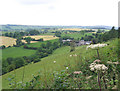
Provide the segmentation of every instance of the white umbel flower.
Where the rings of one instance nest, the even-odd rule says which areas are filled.
[[[92,44],[88,46],[87,45],[86,49],[90,48],[93,49],[101,47],[107,46],[107,44],[93,44],[95,45]]]
[[[72,57],[72,55],[69,56]]]
[[[55,63],[56,63],[56,61],[52,61]]]
[[[68,70],[68,67],[65,68]]]
[[[107,70],[109,69],[103,64],[101,64],[91,63],[90,66],[89,66],[91,71],[102,71],[103,73]]]

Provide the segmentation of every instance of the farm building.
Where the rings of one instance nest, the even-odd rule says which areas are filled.
[[[66,40],[62,40],[63,43],[67,42],[71,42],[73,40],[68,39]]]
[[[88,45],[92,43],[92,41],[87,41],[81,40],[79,41],[75,41],[75,46]],[[63,43],[68,42],[72,42],[72,40],[68,39],[66,40],[62,40]]]
[[[88,45],[92,43],[92,41],[87,41],[81,40],[76,42],[75,41],[75,46]]]

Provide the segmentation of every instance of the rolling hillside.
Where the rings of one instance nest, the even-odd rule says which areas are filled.
[[[9,88],[9,86],[8,86],[10,82],[9,83],[8,78],[12,77],[16,72],[16,80],[17,82],[21,82],[23,74],[23,70],[25,70],[24,82],[29,81],[33,78],[32,74],[36,75],[38,74],[42,74],[41,77],[41,81],[39,82],[44,82],[44,80],[47,80],[48,83],[52,81],[50,80],[53,76],[49,75],[53,73],[53,71],[58,71],[65,70],[67,66],[68,68],[69,66],[69,72],[72,72],[76,70],[81,70],[81,71],[86,73],[87,70],[85,69],[88,69],[87,65],[88,65],[94,61],[96,58],[97,60],[97,54],[96,50],[91,50],[93,49],[86,50],[86,46],[84,46],[76,47],[76,50],[73,52],[68,52],[70,51],[70,47],[66,46],[58,49],[54,51],[54,53],[47,57],[43,58],[40,62],[33,64],[32,63],[30,64],[15,70],[15,71],[10,72],[2,76],[3,82],[3,88]],[[117,61],[117,56],[118,40],[116,39],[114,40],[112,40],[106,43],[110,44],[109,45],[103,48],[101,48],[99,49],[100,57],[101,61],[106,64],[107,61]],[[70,55],[76,55],[74,54],[78,55],[76,57],[74,56],[71,57]],[[56,63],[53,62],[56,61]],[[112,47],[112,51],[111,49]]]

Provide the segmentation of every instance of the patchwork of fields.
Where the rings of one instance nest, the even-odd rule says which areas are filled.
[[[80,65],[82,62],[83,64],[87,61],[85,60],[90,60],[88,61],[93,62],[95,59],[96,54],[96,50],[86,50],[86,46],[84,46],[76,47],[76,50],[74,52],[70,52],[70,47],[66,46],[67,47],[63,47],[58,49],[54,51],[52,55],[49,56],[42,59],[43,60],[37,63],[31,64],[30,64],[26,66],[25,67],[25,71],[24,82],[29,81],[33,78],[32,74],[37,75],[38,73],[41,74],[41,81],[44,82],[44,80],[47,80],[48,84],[51,80],[49,79],[52,79],[52,76],[48,76],[51,74],[55,71],[59,71],[64,70],[67,66],[71,67],[68,69],[72,72],[76,70],[79,70],[79,66],[77,65]],[[12,77],[16,72],[16,78],[17,82],[20,82],[22,80],[23,72],[24,67],[20,67],[22,68],[17,69],[14,71],[12,71],[4,75],[3,76],[3,88],[9,88],[8,85],[10,83],[7,79],[10,77]],[[101,60],[106,62],[109,58],[110,57],[106,57],[108,56],[104,54],[106,54],[106,50],[109,51],[110,51],[110,49],[113,45],[118,45],[117,44],[117,40],[112,40],[114,41],[108,42],[110,45],[106,47],[102,48],[99,50],[100,54]],[[74,55],[75,54],[79,55],[76,57],[72,56],[71,58],[70,55]],[[118,56],[114,54],[115,51],[114,51],[110,54],[116,56]],[[117,48],[117,46],[116,47],[114,46],[115,47],[113,48]],[[56,63],[53,62],[56,61]]]
[[[11,46],[13,46],[13,44],[16,45],[16,40],[17,39],[8,37],[2,36],[0,36],[1,41],[0,42],[0,46],[5,45],[6,47]],[[39,35],[35,36],[26,36],[24,37],[29,37],[37,39],[43,38],[44,41],[56,39],[58,39],[58,37],[53,37],[53,35]],[[31,43],[35,43],[39,41],[31,41]],[[27,43],[25,40],[22,40],[22,42]]]
[[[35,40],[42,38],[43,38],[44,41],[49,40],[58,39],[58,37],[54,37],[53,35],[37,35],[33,36],[23,36],[25,37],[29,37],[37,39]]]

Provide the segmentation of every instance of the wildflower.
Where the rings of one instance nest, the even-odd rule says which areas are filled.
[[[72,55],[69,56],[72,57]]]
[[[68,67],[65,68],[68,70]]]
[[[93,76],[89,76],[85,78],[87,79],[87,80],[91,78]]]
[[[76,54],[72,56],[77,56],[77,54]]]
[[[109,69],[103,64],[101,64],[91,63],[90,66],[89,66],[91,71],[102,71],[103,73],[107,70]]]
[[[95,49],[96,48],[107,46],[107,44],[95,44],[93,45],[93,44],[88,46],[87,45],[86,50],[89,48]]]
[[[109,61],[106,63],[111,64],[120,64],[120,62],[116,61],[118,62],[111,62]]]
[[[98,63],[102,62],[98,59],[94,61],[94,63],[98,62]]]
[[[83,72],[81,71],[76,71],[72,74],[81,74]]]
[[[56,63],[56,61],[53,62]]]

